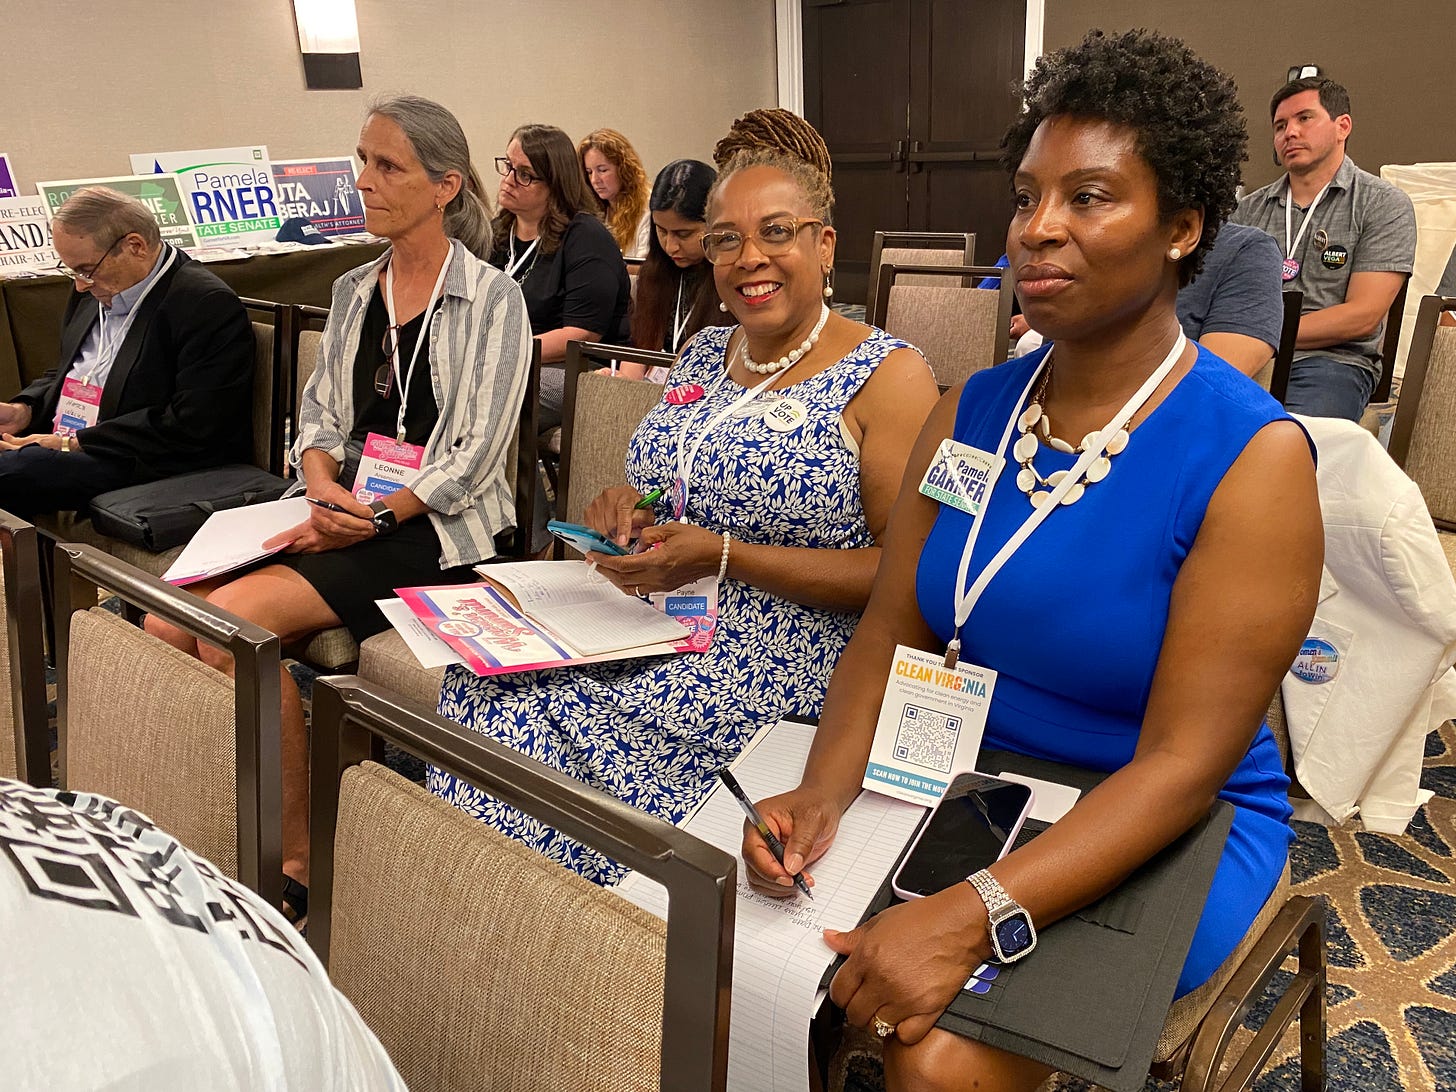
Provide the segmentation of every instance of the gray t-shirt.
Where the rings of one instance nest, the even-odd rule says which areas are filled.
[[[1285,289],[1303,291],[1303,313],[1325,309],[1345,302],[1350,275],[1359,272],[1393,272],[1409,274],[1413,268],[1416,234],[1415,212],[1409,197],[1398,188],[1360,169],[1346,156],[1291,257],[1300,262],[1299,274],[1284,284]],[[1256,227],[1271,235],[1284,252],[1287,176],[1242,198],[1231,220]],[[1296,351],[1295,360],[1316,357],[1336,359],[1379,375],[1383,323],[1367,337],[1335,346]],[[1306,212],[1296,205],[1293,212],[1291,236],[1298,235]]]
[[[1449,258],[1436,290],[1436,294],[1445,297],[1456,296],[1456,246]]]
[[[1282,288],[1280,277],[1282,254],[1273,239],[1260,229],[1226,222],[1220,230],[1213,248],[1206,253],[1202,272],[1178,293],[1176,309],[1179,322],[1188,338],[1197,341],[1206,333],[1234,333],[1256,338],[1269,346],[1271,353],[1278,347],[1283,321]]]

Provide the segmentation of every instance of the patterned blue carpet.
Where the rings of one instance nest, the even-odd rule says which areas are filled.
[[[1325,896],[1328,904],[1328,1089],[1332,1092],[1433,1092],[1456,1089],[1456,854],[1456,730],[1448,723],[1428,738],[1423,786],[1436,793],[1401,838],[1296,822],[1297,839],[1291,858],[1293,893]],[[1256,1092],[1298,1092],[1297,1032],[1292,1028],[1255,1086]],[[879,1092],[884,1087],[877,1062],[857,1058],[851,1066],[847,1092]],[[1089,1092],[1086,1082],[1063,1077],[1047,1083],[1060,1092]],[[1257,1025],[1268,1012],[1268,1001],[1251,1011],[1249,1024]],[[1148,1092],[1178,1087],[1149,1079]]]

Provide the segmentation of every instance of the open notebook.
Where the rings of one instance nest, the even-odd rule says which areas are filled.
[[[728,1087],[737,1092],[804,1092],[808,1087],[809,1030],[822,974],[836,955],[822,939],[822,928],[854,929],[926,812],[926,808],[866,791],[845,811],[832,849],[809,869],[815,880],[812,902],[797,894],[780,900],[754,892],[747,883],[740,857],[736,912],[729,1057]],[[798,786],[815,729],[812,725],[783,720],[760,731],[732,767],[744,789],[755,801]],[[742,844],[744,815],[729,792],[718,783],[682,828],[737,857]],[[665,888],[634,872],[616,888],[624,897],[664,919],[667,915]]]

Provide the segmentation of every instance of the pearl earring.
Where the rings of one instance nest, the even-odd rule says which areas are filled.
[[[725,302],[719,301],[718,307],[721,312],[727,313],[729,309]]]
[[[1182,257],[1182,252],[1178,247],[1174,247],[1169,250],[1168,256],[1170,260],[1176,262]]]
[[[826,301],[833,298],[832,276],[829,270],[824,271],[825,284],[822,293]]]

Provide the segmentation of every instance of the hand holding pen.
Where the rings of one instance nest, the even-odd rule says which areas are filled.
[[[783,865],[785,853],[784,845],[768,826],[729,770],[725,768],[718,771],[718,777],[734,796],[747,817],[757,830],[781,866]],[[812,901],[813,896],[805,879],[804,873],[800,871],[792,876],[795,887]]]

